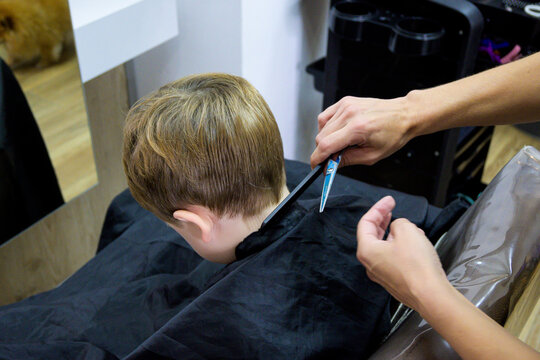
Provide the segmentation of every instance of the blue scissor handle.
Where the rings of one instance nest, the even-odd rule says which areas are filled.
[[[321,197],[320,212],[323,212],[325,205],[336,174],[343,152],[342,150],[334,161],[332,158],[329,159],[325,174],[325,178]]]

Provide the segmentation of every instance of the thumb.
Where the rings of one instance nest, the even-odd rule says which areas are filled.
[[[395,200],[390,196],[386,196],[371,207],[359,221],[357,229],[357,242],[358,240],[357,254],[358,260],[364,263],[368,259],[371,252],[375,248],[381,244],[386,244],[382,240],[391,217],[391,212],[395,206]]]

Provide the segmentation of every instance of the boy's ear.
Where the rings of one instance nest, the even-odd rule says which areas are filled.
[[[200,232],[200,237],[202,241],[207,243],[211,240],[212,236],[213,222],[211,218],[205,214],[205,211],[197,211],[200,209],[194,209],[193,211],[187,210],[177,210],[173,213],[173,217],[178,220],[185,223],[194,225]]]

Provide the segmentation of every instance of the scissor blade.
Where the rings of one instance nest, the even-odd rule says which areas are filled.
[[[337,160],[329,159],[327,168],[326,170],[324,183],[321,197],[320,212],[321,213],[323,212],[327,201],[328,197],[330,191],[337,171],[339,163],[341,159],[341,152],[336,159]]]

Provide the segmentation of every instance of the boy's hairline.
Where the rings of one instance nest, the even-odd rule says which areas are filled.
[[[129,121],[133,119],[132,123],[142,116],[149,109],[144,107],[147,105],[150,107],[159,106],[155,104],[166,104],[168,101],[181,97],[180,94],[173,93],[180,90],[174,87],[182,82],[179,80],[163,86],[159,89],[145,97],[138,100],[128,112],[128,120],[126,123],[126,129]],[[281,139],[274,117],[261,95],[246,81],[242,79],[241,86],[248,86],[251,93],[255,96],[255,99],[261,103],[256,105],[263,108],[264,119],[271,125],[276,127],[281,157],[281,167],[280,171],[281,185],[278,191],[281,194],[283,186],[286,186],[285,172]],[[129,140],[132,144],[123,146],[125,151],[128,147],[132,150],[129,154],[125,153],[123,157],[124,166],[128,179],[132,172],[127,168],[131,168],[128,162],[134,155],[136,149],[142,141],[134,140],[134,130],[129,134],[125,134],[125,139]],[[238,210],[232,211],[227,204],[221,208],[217,208],[212,206],[208,208],[220,216],[227,215],[233,216],[239,214],[245,217],[251,215]],[[167,223],[175,224],[175,220],[171,213],[166,214],[166,220],[163,211],[159,210],[159,206],[151,206],[150,210]],[[216,75],[217,73],[210,74],[194,75],[183,79],[184,82],[192,79],[196,79],[200,76],[205,76]],[[261,189],[261,186],[248,182],[249,185],[255,189]],[[247,109],[248,113],[252,112],[251,107],[243,105],[242,109]],[[191,205],[207,206],[203,203],[193,203],[187,202]],[[128,180],[130,184],[130,190],[134,187],[132,183],[136,182]],[[252,122],[248,121],[243,123],[243,125],[252,125]],[[272,189],[271,185],[265,187],[265,190]],[[200,88],[193,91],[199,92]],[[165,140],[161,138],[161,143]],[[242,78],[236,77],[235,80]],[[165,161],[168,158],[164,156]],[[221,76],[224,74],[217,74]]]

